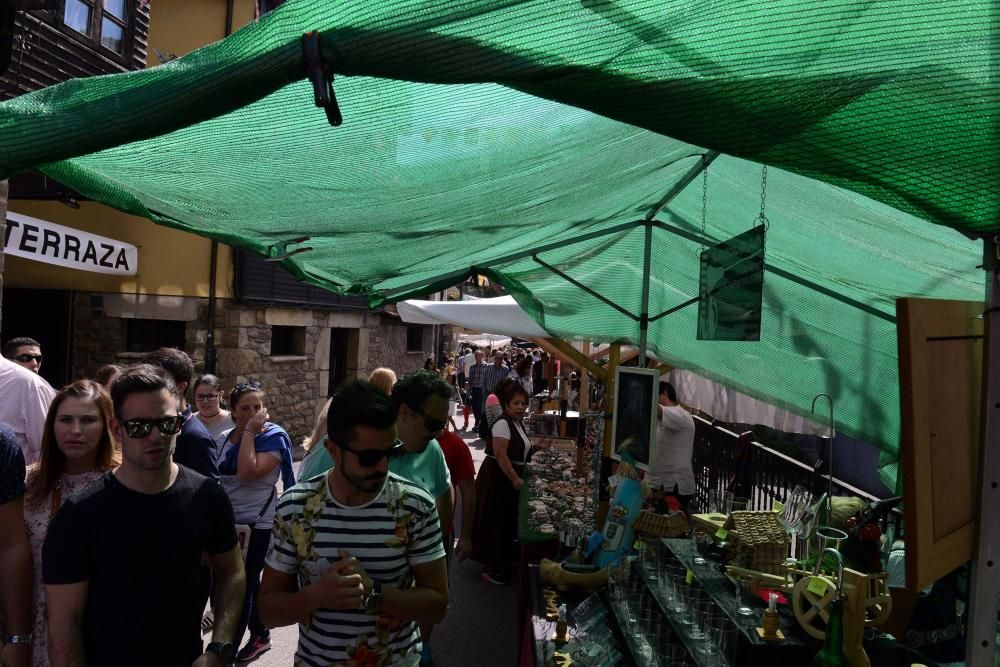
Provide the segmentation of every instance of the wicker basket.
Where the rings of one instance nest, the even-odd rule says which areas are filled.
[[[656,514],[643,509],[633,527],[634,532],[641,535],[662,538],[678,537],[687,533],[689,529],[689,525],[686,516],[683,512],[677,512],[667,515]]]

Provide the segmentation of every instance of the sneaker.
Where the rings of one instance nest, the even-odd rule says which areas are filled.
[[[497,585],[507,585],[510,581],[504,576],[499,574],[495,571],[484,569],[481,575],[481,579],[486,582]]]
[[[237,662],[248,662],[256,659],[271,648],[270,637],[265,637],[251,636],[246,645],[237,653],[236,658]]]

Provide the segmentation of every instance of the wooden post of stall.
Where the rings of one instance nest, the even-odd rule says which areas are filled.
[[[614,400],[615,374],[621,358],[620,343],[612,343],[609,350],[609,360],[606,368],[604,412],[606,416],[604,422],[602,457],[609,457],[612,451],[613,443],[613,422]],[[601,501],[598,506],[595,529],[601,530],[604,525],[608,510],[608,501]]]
[[[578,443],[576,468],[579,474],[586,470],[590,463],[584,459],[584,448],[579,445],[584,441],[585,426],[584,415],[590,410],[589,401],[589,371],[585,368],[581,367],[579,370],[580,386],[578,397],[577,442]],[[586,357],[590,357],[590,344],[589,339],[584,339],[581,346],[582,348],[581,352]]]
[[[615,379],[616,370],[620,362],[621,354],[621,348],[619,343],[612,343],[609,350],[609,361],[606,368],[607,376],[605,396],[605,414],[612,417],[605,419],[604,431],[603,456],[609,457],[611,455],[613,446],[613,421],[614,401]]]

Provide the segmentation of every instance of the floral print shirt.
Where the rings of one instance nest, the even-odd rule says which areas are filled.
[[[326,475],[299,483],[282,494],[275,517],[266,564],[279,571],[297,576],[300,588],[313,582],[344,553],[356,557],[369,576],[388,586],[406,588],[413,585],[412,567],[444,558],[444,551],[435,502],[422,488],[390,472],[379,495],[364,505],[350,507],[342,505],[331,496]],[[358,610],[319,609],[299,629],[299,640],[294,664],[315,667],[389,667],[418,665],[421,647],[419,631],[415,623],[406,621],[394,630],[376,626],[377,617]]]

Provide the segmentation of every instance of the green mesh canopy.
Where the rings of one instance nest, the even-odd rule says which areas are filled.
[[[982,300],[981,245],[964,235],[1000,232],[1000,141],[998,137],[997,12],[985,1],[844,0],[694,3],[653,0],[568,0],[447,2],[292,0],[225,40],[150,70],[70,82],[0,104],[0,177],[34,168],[110,206],[274,258],[307,246],[281,263],[304,281],[343,293],[367,294],[374,305],[435,291],[478,271],[504,283],[528,312],[554,336],[638,342],[647,228],[650,233],[648,313],[653,317],[698,295],[698,251],[750,228],[761,210],[761,164],[769,165],[764,200],[768,225],[761,342],[696,341],[697,305],[683,308],[650,324],[648,344],[652,355],[803,415],[819,391],[834,396],[839,430],[884,450],[883,479],[894,485],[899,419],[894,300],[901,295]],[[345,124],[331,128],[304,78],[301,34],[319,30]]]

